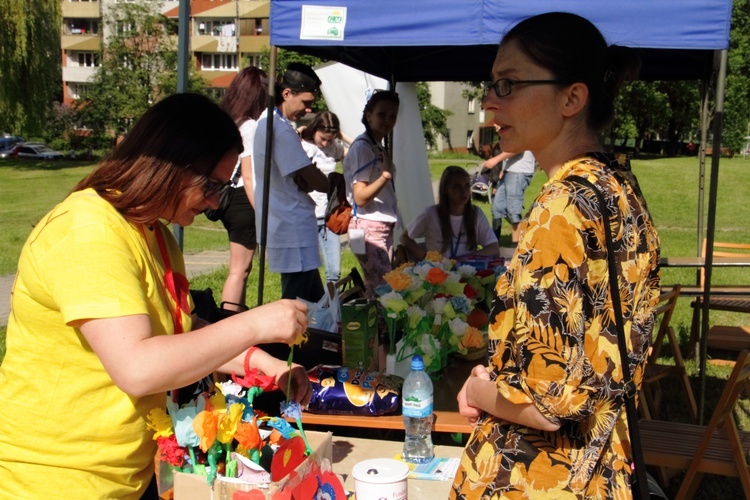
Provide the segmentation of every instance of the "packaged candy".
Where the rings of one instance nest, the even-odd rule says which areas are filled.
[[[400,408],[400,394],[404,379],[394,375],[388,375],[375,371],[367,371],[346,367],[320,365],[308,371],[308,376],[313,387],[313,394],[307,409],[311,413],[341,415],[379,416],[398,412]]]

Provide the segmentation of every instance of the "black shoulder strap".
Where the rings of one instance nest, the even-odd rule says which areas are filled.
[[[585,178],[578,176],[570,176],[563,179],[585,186],[594,193],[598,201],[604,222],[610,286],[610,291],[617,330],[618,345],[623,371],[623,380],[625,396],[626,413],[635,468],[635,479],[632,483],[633,499],[648,499],[650,496],[648,488],[648,478],[644,461],[638,425],[638,416],[635,401],[637,389],[629,368],[629,358],[626,343],[621,303],[617,278],[617,270],[616,259],[609,215],[604,197],[600,190]]]

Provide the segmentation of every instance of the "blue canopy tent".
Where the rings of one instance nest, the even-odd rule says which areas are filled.
[[[702,135],[699,159],[698,254],[703,231],[703,196],[706,139],[709,120],[709,95],[714,96],[713,119],[713,145],[706,234],[707,250],[705,269],[701,345],[701,379],[705,371],[705,333],[708,329],[708,299],[710,294],[724,93],[732,4],[732,0],[631,0],[601,0],[594,2],[579,0],[460,0],[407,1],[403,0],[271,0],[271,42],[273,48],[278,47],[337,61],[393,82],[422,81],[480,81],[487,80],[498,44],[504,33],[519,21],[532,15],[552,11],[566,11],[576,13],[591,20],[602,32],[609,43],[627,46],[638,50],[642,61],[641,80],[699,80],[703,82]],[[272,50],[270,77],[275,77],[275,50]],[[265,235],[263,227],[260,236],[263,244]]]

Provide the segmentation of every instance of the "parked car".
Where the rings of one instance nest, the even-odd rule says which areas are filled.
[[[25,143],[16,147],[16,149],[11,153],[11,157],[16,158],[32,159],[55,160],[60,160],[65,158],[64,154],[58,151],[53,150],[45,144],[39,143]]]
[[[24,142],[24,138],[19,136],[14,136],[6,134],[0,137],[0,158],[7,158],[11,156],[11,152],[14,150],[15,146],[19,144]]]

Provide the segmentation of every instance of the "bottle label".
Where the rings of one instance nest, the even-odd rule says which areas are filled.
[[[415,418],[422,418],[429,417],[433,412],[433,396],[421,400],[413,396],[403,398],[402,405],[402,412],[403,416]]]

